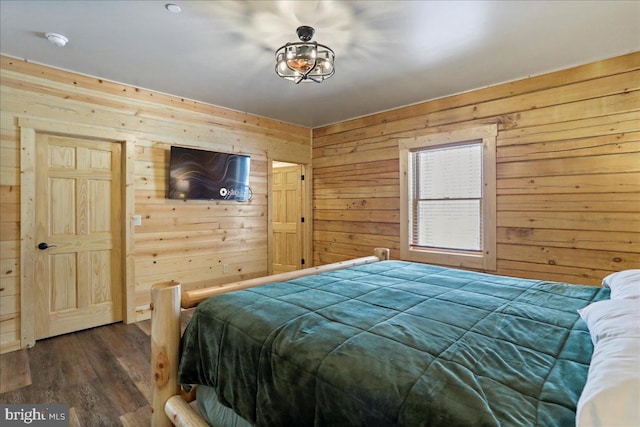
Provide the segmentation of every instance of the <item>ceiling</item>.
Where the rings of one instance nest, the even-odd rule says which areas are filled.
[[[0,0],[0,51],[4,55],[287,122],[312,128],[427,100],[579,65],[640,50],[640,1],[215,1],[64,1]],[[334,49],[336,74],[322,83],[303,83],[298,85],[275,76],[274,50],[287,42],[298,41],[295,31],[299,25],[311,25],[317,30],[313,39]],[[59,32],[71,41],[63,48],[46,41],[45,32]],[[175,14],[164,8],[167,3],[179,4],[182,12]]]

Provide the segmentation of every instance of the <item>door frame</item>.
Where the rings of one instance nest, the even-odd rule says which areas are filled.
[[[273,163],[278,161],[300,165],[302,173],[305,178],[302,185],[301,192],[301,208],[305,221],[302,225],[301,229],[302,239],[302,254],[305,261],[304,268],[313,267],[312,239],[313,233],[312,226],[313,222],[312,211],[312,169],[310,164],[304,163],[290,159],[267,157],[267,192],[268,196],[267,207],[267,214],[268,218],[267,225],[267,266],[269,275],[273,274],[272,268],[273,258],[273,208],[272,185]]]
[[[121,192],[123,209],[122,210],[122,278],[123,318],[126,323],[135,322],[135,303],[134,238],[133,217],[135,210],[134,166],[135,154],[135,139],[132,134],[110,129],[78,124],[52,121],[26,117],[18,117],[18,124],[20,135],[20,304],[20,318],[21,348],[30,347],[35,344],[35,298],[34,267],[36,250],[35,233],[36,183],[36,134],[54,134],[77,138],[97,139],[122,145],[122,184]]]

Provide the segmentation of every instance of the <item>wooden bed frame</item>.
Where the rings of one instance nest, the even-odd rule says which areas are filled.
[[[305,276],[367,264],[389,259],[389,248],[376,248],[373,256],[364,257],[310,268],[200,289],[181,292],[181,284],[174,282],[158,283],[152,287],[151,347],[152,361],[152,419],[151,423],[152,427],[177,426],[205,427],[209,426],[187,401],[192,398],[181,391],[177,378],[181,332],[180,319],[181,308],[192,308],[209,297],[233,291],[245,289],[270,283],[290,280]]]

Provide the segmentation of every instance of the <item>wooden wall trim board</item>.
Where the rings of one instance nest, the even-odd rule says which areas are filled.
[[[20,288],[20,328],[16,330],[15,338],[19,343],[19,347],[31,346],[35,341],[35,312],[33,308],[35,304],[35,285],[34,270],[35,254],[34,250],[35,246],[36,206],[35,186],[36,178],[35,170],[36,158],[36,132],[34,128],[24,127],[20,133],[20,168],[21,178],[20,182],[21,194],[20,206],[21,210],[20,221],[21,234],[20,239],[20,269],[21,273]],[[15,342],[9,344],[15,346]]]
[[[124,279],[125,287],[124,298],[125,302],[124,305],[125,309],[124,318],[127,323],[136,322],[135,290],[135,245],[134,240],[135,236],[134,223],[133,221],[135,212],[135,191],[134,187],[135,177],[134,167],[135,159],[135,141],[127,137],[124,141],[124,178],[123,180],[125,187],[123,194],[124,219],[126,217],[126,222],[123,226],[123,246],[125,253],[123,254],[124,260]]]
[[[462,129],[498,122],[497,151],[497,274],[598,285],[603,276],[613,271],[640,266],[640,81],[640,52],[630,54],[569,69],[452,96],[327,126],[313,130],[314,200],[314,262],[331,262],[369,253],[373,247],[381,245],[380,239],[389,239],[393,258],[399,256],[398,240],[400,220],[397,140]]]
[[[127,318],[149,318],[150,286],[157,281],[177,280],[196,288],[206,283],[218,284],[260,276],[268,272],[269,164],[274,159],[305,165],[306,217],[313,218],[305,238],[305,250],[314,266],[369,254],[374,247],[386,246],[397,259],[400,241],[398,139],[497,123],[497,267],[500,274],[596,285],[607,272],[640,265],[640,160],[640,51],[568,69],[408,106],[311,130],[302,127],[11,58],[0,56],[0,235],[0,353],[21,347],[21,312],[29,312],[19,288],[30,275],[20,267],[30,261],[19,240],[29,241],[20,212],[33,203],[28,181],[29,155],[20,151],[21,139],[29,140],[28,130],[21,133],[19,128],[36,129],[44,124],[66,134],[71,126],[106,133],[123,142],[127,158],[125,216],[142,215],[143,225],[135,227],[129,219],[125,229],[127,248],[127,302]],[[171,145],[250,154],[252,158],[250,181],[255,196],[250,203],[180,202],[165,199],[168,150]]]

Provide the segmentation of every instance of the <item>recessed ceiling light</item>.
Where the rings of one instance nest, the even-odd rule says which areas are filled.
[[[165,5],[166,9],[173,13],[177,13],[176,14],[181,12],[181,8],[179,5],[175,4],[167,4]]]
[[[45,35],[48,41],[57,46],[63,47],[64,46],[69,42],[68,38],[60,34],[56,33],[49,32],[45,34]]]

